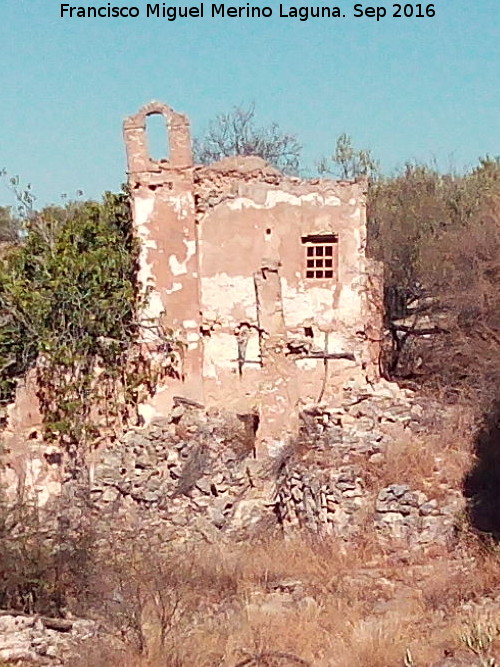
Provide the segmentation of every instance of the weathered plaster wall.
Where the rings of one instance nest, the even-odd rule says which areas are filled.
[[[370,379],[377,379],[382,305],[378,298],[382,284],[379,267],[369,265],[365,255],[366,231],[366,182],[305,181],[285,177],[258,158],[230,158],[208,167],[196,168],[194,176],[199,245],[201,308],[205,334],[203,368],[205,399],[209,404],[223,400],[225,405],[242,410],[258,409],[261,417],[261,438],[271,440],[296,427],[295,416],[301,405],[328,398],[346,377],[362,374]],[[333,279],[310,279],[305,276],[306,260],[304,236],[334,234],[338,240],[338,266]]]
[[[63,478],[63,472],[60,466],[62,459],[61,451],[57,446],[45,443],[43,439],[43,421],[37,393],[36,373],[32,371],[17,385],[15,401],[7,408],[5,416],[5,427],[2,431],[0,441],[1,462],[0,467],[0,489],[10,503],[21,497],[35,499],[39,508],[45,507],[50,500],[60,492]]]
[[[284,176],[259,158],[229,158],[207,167],[193,166],[188,120],[165,105],[153,102],[125,121],[124,128],[136,230],[142,244],[140,279],[149,296],[149,304],[142,314],[145,321],[157,319],[183,339],[185,352],[179,379],[160,388],[152,402],[143,409],[146,420],[167,413],[176,394],[210,405],[222,402],[227,408],[260,412],[262,437],[275,438],[281,431],[296,428],[293,418],[302,403],[316,402],[334,391],[335,379],[354,374],[376,378],[381,324],[377,295],[381,284],[379,274],[366,261],[365,182],[307,181]],[[306,254],[303,236],[335,234],[339,258],[333,278],[319,279],[305,277]],[[161,113],[169,127],[170,160],[151,161],[147,148],[146,117]],[[153,347],[158,342],[151,330],[144,342]]]
[[[261,163],[254,172],[243,174],[234,170],[225,186],[227,198],[207,208],[199,218],[201,301],[204,321],[217,325],[210,343],[210,371],[207,375],[213,376],[214,348],[219,348],[221,369],[236,368],[237,340],[232,340],[233,355],[227,353],[228,336],[242,323],[259,328],[255,278],[265,266],[271,264],[277,268],[281,284],[281,306],[284,318],[284,333],[290,338],[303,338],[305,328],[312,328],[314,344],[324,349],[326,336],[330,353],[352,352],[353,347],[361,348],[358,332],[364,330],[363,293],[365,286],[365,245],[364,183],[337,183],[329,181],[306,183],[292,179],[284,179],[278,184],[262,182],[266,167]],[[338,279],[305,279],[305,248],[301,240],[305,235],[337,233],[339,249]],[[206,169],[197,175],[197,187],[205,188],[212,178],[212,170]],[[249,361],[255,364],[255,346],[246,351]]]
[[[199,344],[200,318],[198,287],[198,265],[193,186],[191,140],[187,117],[173,111],[164,104],[152,102],[141,109],[138,114],[127,119],[124,124],[124,135],[127,152],[129,179],[133,204],[134,223],[141,246],[139,279],[148,296],[148,304],[142,314],[145,330],[144,342],[153,347],[159,343],[159,333],[155,326],[157,321],[180,336],[184,344],[181,382],[184,391],[193,398],[202,399],[201,364],[201,349]],[[149,156],[146,128],[147,116],[161,114],[167,123],[170,151],[168,160],[154,161]],[[170,408],[175,381],[171,381],[168,386],[160,387],[151,404],[144,409],[145,419],[165,412]]]

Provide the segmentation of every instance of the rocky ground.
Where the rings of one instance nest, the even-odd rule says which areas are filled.
[[[0,611],[0,666],[4,663],[15,664],[48,665],[55,667],[62,667],[76,654],[80,653],[82,644],[97,636],[97,624],[90,620],[50,618],[7,611]]]
[[[0,663],[87,667],[160,667],[271,665],[316,665],[320,667],[428,667],[493,666],[500,630],[500,556],[493,545],[486,550],[467,525],[462,482],[474,462],[472,451],[474,433],[462,407],[440,405],[429,399],[384,383],[377,387],[346,385],[335,404],[309,406],[302,411],[300,432],[266,461],[254,458],[256,433],[249,415],[232,415],[179,401],[169,418],[127,432],[122,439],[101,450],[93,468],[88,518],[96,541],[86,612],[89,621],[4,613],[0,617]]]

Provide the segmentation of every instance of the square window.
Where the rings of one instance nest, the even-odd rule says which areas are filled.
[[[313,234],[315,235],[306,236],[301,239],[305,247],[305,277],[308,279],[337,279],[338,253],[338,236],[335,234]]]

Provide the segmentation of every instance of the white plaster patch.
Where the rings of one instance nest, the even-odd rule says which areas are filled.
[[[178,291],[182,290],[182,283],[180,283],[174,282],[171,289],[167,289],[166,292],[167,294],[171,294]]]
[[[195,328],[196,330],[198,326],[195,320],[184,320],[183,323],[183,327],[186,329]]]
[[[201,278],[201,291],[203,308],[217,313],[217,318],[227,321],[234,322],[234,311],[237,306],[242,316],[251,323],[255,323],[257,318],[254,278],[250,276],[231,276],[226,273],[220,273],[213,276]]]
[[[196,241],[194,240],[185,240],[184,242],[186,246],[188,255],[188,259],[194,256],[196,252]]]
[[[186,257],[183,261],[179,261],[175,254],[170,255],[168,260],[171,271],[174,276],[183,275],[188,273],[187,264],[191,258],[195,255],[196,249],[196,242],[193,240],[184,240],[184,244],[186,247]]]
[[[193,197],[191,193],[187,192],[174,197],[169,197],[168,201],[171,203],[172,207],[180,219],[185,219],[193,212],[194,208],[194,201]]]
[[[281,203],[284,203],[295,206],[299,206],[305,203],[309,203],[319,206],[340,206],[341,201],[338,197],[331,195],[324,195],[314,192],[298,196],[279,190],[269,190],[266,194],[266,201],[262,204],[258,204],[250,198],[244,197],[239,197],[225,203],[232,210],[239,210],[247,208],[262,209],[267,209],[272,208]]]
[[[203,376],[218,379],[217,369],[233,370],[236,368],[237,344],[235,337],[229,333],[220,332],[208,338],[204,339],[204,352],[203,357],[204,361]]]
[[[152,319],[158,318],[164,311],[164,306],[159,291],[151,291],[148,295],[148,299],[146,304],[142,311],[145,318]]]
[[[31,459],[26,466],[26,474],[25,483],[28,488],[34,488],[42,470],[42,462],[38,459]]]
[[[150,238],[150,229],[149,227],[150,217],[154,209],[155,198],[153,193],[143,196],[134,198],[134,219],[138,236],[140,241],[138,281],[142,286],[144,290],[147,287],[154,287],[156,283],[152,264],[149,260],[149,250],[157,247],[156,241]],[[142,316],[147,319],[158,317],[164,310],[163,304],[159,292],[153,291],[148,294],[147,302],[143,309]]]
[[[170,255],[168,260],[170,269],[172,274],[176,276],[182,275],[187,273],[186,262],[179,262],[176,255]]]
[[[345,335],[338,331],[328,332],[328,346],[327,348],[329,353],[345,353],[350,348],[349,342]]]
[[[137,406],[138,413],[140,417],[142,417],[144,425],[150,424],[154,418],[161,415],[152,405],[143,403]]]
[[[307,321],[313,321],[319,326],[323,326],[331,324],[335,321],[336,311],[333,306],[334,294],[332,288],[314,287],[309,287],[301,290],[289,285],[287,279],[281,278],[284,317],[287,328],[292,328],[304,326],[308,326]]]
[[[360,291],[348,286],[344,286],[341,292],[338,304],[339,316],[345,326],[354,328],[362,326],[364,322],[362,312],[362,301]]]
[[[15,498],[19,488],[19,483],[20,481],[14,469],[7,465],[1,472],[0,481],[2,485],[2,491],[6,494],[8,498]]]
[[[144,225],[149,219],[154,209],[155,198],[153,194],[149,194],[145,197],[143,196],[134,198],[134,220],[137,226]]]
[[[245,357],[245,360],[253,362],[260,362],[261,358],[260,349],[260,342],[259,335],[257,331],[252,331],[248,340]]]

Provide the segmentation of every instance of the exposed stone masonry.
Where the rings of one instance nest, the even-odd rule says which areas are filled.
[[[195,408],[179,406],[173,409],[170,419],[157,420],[146,429],[129,431],[123,440],[104,452],[101,463],[95,469],[92,495],[97,505],[111,512],[122,510],[142,514],[148,522],[160,520],[166,532],[183,539],[202,536],[210,540],[215,539],[219,532],[230,533],[253,524],[272,514],[272,482],[265,478],[266,469],[253,458],[254,432],[247,416],[238,417],[213,411],[209,414]]]
[[[407,431],[415,435],[424,427],[424,408],[403,391],[392,396],[388,384],[387,389],[380,395],[354,391],[350,388],[344,392],[344,404],[337,407],[322,408],[318,406],[304,412],[299,442],[306,443],[306,450],[292,455],[291,460],[284,463],[278,483],[278,506],[280,519],[285,529],[306,528],[324,534],[331,534],[345,538],[360,535],[370,523],[375,527],[381,539],[402,539],[409,547],[453,540],[455,526],[463,501],[460,493],[454,489],[448,489],[444,500],[431,499],[422,491],[397,482],[381,488],[379,481],[379,468],[386,462],[388,446],[397,441],[398,434]]]
[[[137,513],[150,522],[158,522],[168,534],[180,540],[199,539],[217,540],[224,536],[245,537],[257,530],[275,528],[289,532],[299,529],[347,539],[357,536],[372,525],[382,540],[398,540],[411,547],[452,541],[456,522],[462,507],[462,498],[458,491],[450,488],[434,498],[420,488],[411,488],[395,479],[388,485],[380,482],[380,467],[386,463],[387,449],[403,433],[417,434],[424,427],[423,406],[387,385],[378,394],[347,387],[339,406],[313,406],[303,411],[299,435],[266,462],[254,459],[253,415],[236,416],[214,410],[208,413],[201,409],[178,404],[169,419],[157,420],[147,428],[130,431],[123,440],[105,451],[94,472],[93,498],[99,507],[111,512]]]

